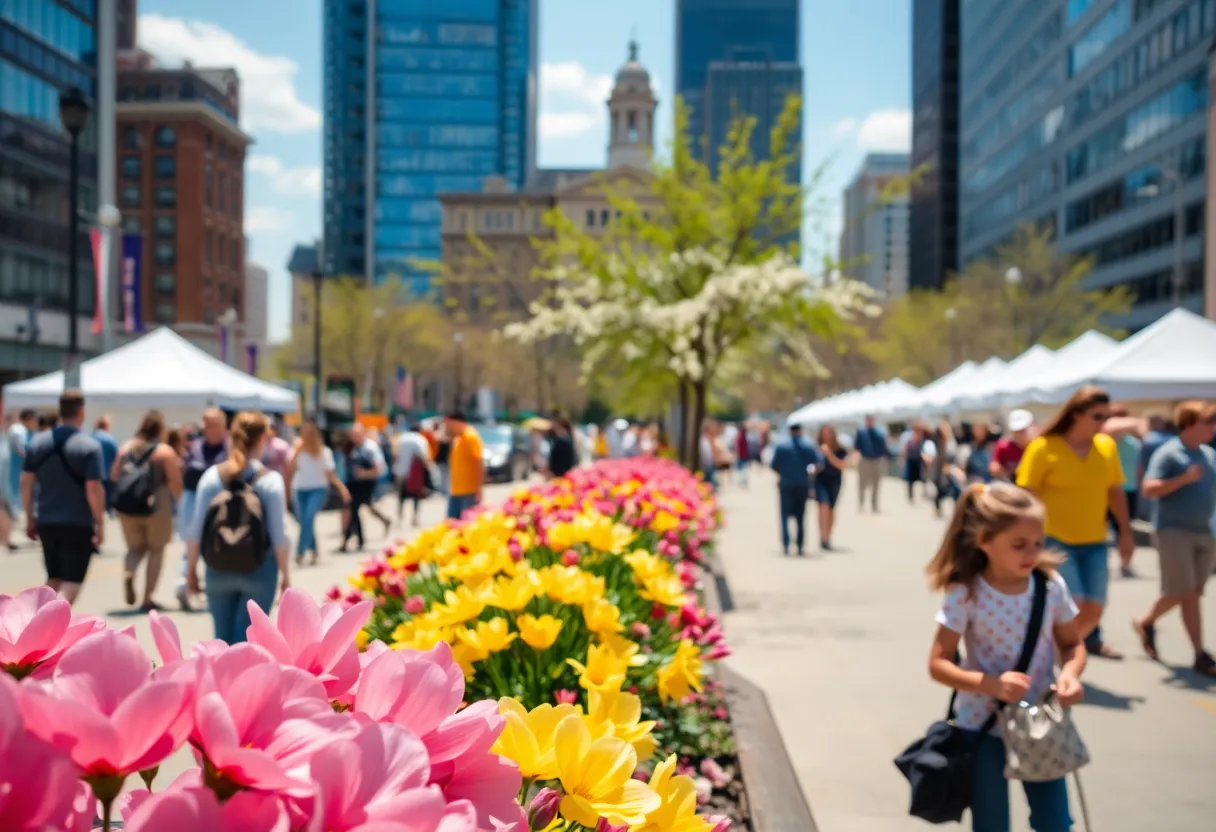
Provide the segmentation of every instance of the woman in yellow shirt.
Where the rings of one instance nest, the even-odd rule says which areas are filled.
[[[1118,530],[1118,547],[1125,560],[1129,558],[1134,546],[1117,447],[1113,438],[1100,432],[1111,414],[1110,396],[1101,388],[1086,386],[1077,391],[1043,430],[1043,434],[1030,442],[1018,467],[1017,483],[1035,494],[1045,504],[1047,544],[1067,557],[1058,569],[1079,606],[1081,631],[1087,635],[1086,646],[1091,653],[1108,658],[1122,658],[1121,654],[1102,641],[1099,624],[1106,601],[1109,576],[1107,537],[1107,515],[1114,517]]]

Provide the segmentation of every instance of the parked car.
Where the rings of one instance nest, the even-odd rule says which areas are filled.
[[[529,436],[526,432],[514,425],[502,424],[477,424],[473,426],[478,432],[482,441],[486,480],[490,482],[510,482],[526,480],[532,467]]]

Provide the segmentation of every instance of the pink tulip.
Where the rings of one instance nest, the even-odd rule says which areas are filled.
[[[407,613],[411,615],[418,615],[426,610],[426,601],[421,595],[411,595],[405,601],[404,608]]]
[[[448,805],[439,789],[429,785],[430,767],[425,747],[417,737],[398,725],[369,724],[353,736],[330,743],[315,751],[310,762],[310,772],[316,787],[320,812],[313,822],[325,832],[347,832],[375,822],[404,824],[411,832],[436,832]]]
[[[130,808],[124,815],[124,832],[163,832],[168,829],[177,832],[289,832],[292,828],[288,815],[274,797],[252,792],[237,793],[221,805],[215,794],[210,789],[196,787],[164,791],[155,795],[145,792],[133,796]]]
[[[707,821],[713,824],[712,828],[709,832],[728,832],[732,826],[732,822],[729,817],[720,815],[714,815],[707,818]]]
[[[135,640],[110,630],[103,630],[83,638],[64,653],[55,667],[51,689],[29,687],[21,698],[21,713],[29,731],[69,754],[84,777],[109,780],[120,784],[127,775],[159,764],[179,746],[182,738],[172,730],[190,701],[191,686],[178,680],[151,680],[151,662]],[[92,783],[101,798],[105,793],[97,783]]]
[[[37,832],[60,828],[75,812],[74,802],[77,792],[77,769],[67,754],[29,732],[22,724],[19,709],[25,691],[4,674],[0,674],[0,828],[8,832]]]
[[[153,640],[164,666],[168,666],[183,660],[183,652],[179,633],[172,619],[153,610],[149,614],[149,624]],[[196,643],[191,651],[192,655],[208,654],[213,655],[227,649],[228,645],[217,638]]]
[[[347,692],[334,700],[335,709],[349,710],[353,708],[360,686],[364,678],[364,673],[371,664],[382,655],[391,651],[387,644],[378,640],[369,643],[366,649],[358,654],[360,666],[360,678]]]
[[[23,591],[15,596],[0,594],[0,669],[19,679],[32,675],[41,678],[49,677],[61,655],[71,646],[86,636],[104,628],[105,622],[99,617],[72,613],[70,605],[48,587],[40,586]]]
[[[315,676],[324,684],[327,696],[332,700],[349,690],[358,679],[360,670],[355,637],[371,615],[372,603],[365,601],[357,604],[344,611],[339,604],[318,605],[302,590],[293,588],[284,593],[274,625],[255,602],[249,601],[248,608],[251,624],[247,632],[249,642],[265,647],[280,664],[297,667]]]
[[[576,551],[572,549],[568,549],[562,553],[561,558],[563,565],[568,566],[573,566],[578,564],[580,560],[580,554]]]
[[[578,698],[578,692],[566,689],[562,689],[555,692],[555,700],[556,704],[577,704]]]

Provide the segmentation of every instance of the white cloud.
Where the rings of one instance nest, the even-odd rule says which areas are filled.
[[[857,131],[858,144],[866,150],[879,151],[909,151],[911,146],[912,122],[911,110],[905,109],[884,109],[872,112],[863,119]]]
[[[295,224],[294,215],[289,211],[273,206],[258,205],[248,207],[245,212],[244,227],[246,232],[269,232],[290,230]]]
[[[266,177],[269,181],[273,192],[278,194],[290,196],[319,196],[322,188],[322,170],[320,166],[310,165],[295,167],[285,167],[278,157],[262,154],[253,154],[247,160],[247,165],[250,172]]]
[[[548,139],[566,139],[587,134],[606,124],[607,107],[606,103],[615,81],[611,75],[590,73],[583,65],[576,62],[545,62],[540,67],[540,137]]]
[[[163,64],[172,65],[188,61],[201,68],[234,68],[240,79],[242,125],[248,130],[263,130],[290,133],[310,132],[321,128],[321,115],[318,109],[301,101],[294,84],[300,66],[288,57],[258,53],[225,29],[210,23],[149,13],[138,17],[138,45],[156,56]]]
[[[830,129],[831,135],[835,138],[844,138],[853,135],[857,129],[858,124],[857,119],[850,117],[846,117],[833,125]]]

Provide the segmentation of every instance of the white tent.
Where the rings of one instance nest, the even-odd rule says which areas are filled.
[[[1020,389],[1035,382],[1036,378],[1050,366],[1055,355],[1052,350],[1040,345],[1035,345],[1006,364],[1002,370],[975,378],[974,383],[961,390],[950,405],[958,412],[971,412],[986,411],[999,407],[1002,393],[1007,390]]]
[[[1032,392],[1036,403],[1059,403],[1065,401],[1077,387],[1089,383],[1104,387],[1113,399],[1123,401],[1174,401],[1191,398],[1216,398],[1216,323],[1179,307],[1105,354],[1076,369],[1071,379],[1047,379]]]
[[[251,376],[214,358],[168,328],[160,328],[132,342],[81,364],[81,387],[91,414],[110,413],[117,436],[126,436],[133,432],[146,409],[161,409],[169,423],[197,422],[203,409],[213,406],[231,410],[256,409],[276,413],[294,412],[300,404],[294,392]],[[64,388],[64,373],[60,371],[8,385],[3,389],[4,407],[9,410],[22,407],[54,408]]]
[[[1119,347],[1119,343],[1101,333],[1089,330],[1056,352],[1050,365],[1041,372],[1021,379],[1019,384],[1006,386],[999,396],[1000,405],[1007,408],[1033,404],[1049,404],[1066,399],[1096,367],[1101,366]],[[1057,391],[1068,390],[1061,399],[1054,398]]]
[[[791,414],[787,421],[790,424],[810,425],[823,424],[859,424],[867,414],[880,412],[891,403],[915,392],[917,388],[898,378],[832,396],[809,404]]]

